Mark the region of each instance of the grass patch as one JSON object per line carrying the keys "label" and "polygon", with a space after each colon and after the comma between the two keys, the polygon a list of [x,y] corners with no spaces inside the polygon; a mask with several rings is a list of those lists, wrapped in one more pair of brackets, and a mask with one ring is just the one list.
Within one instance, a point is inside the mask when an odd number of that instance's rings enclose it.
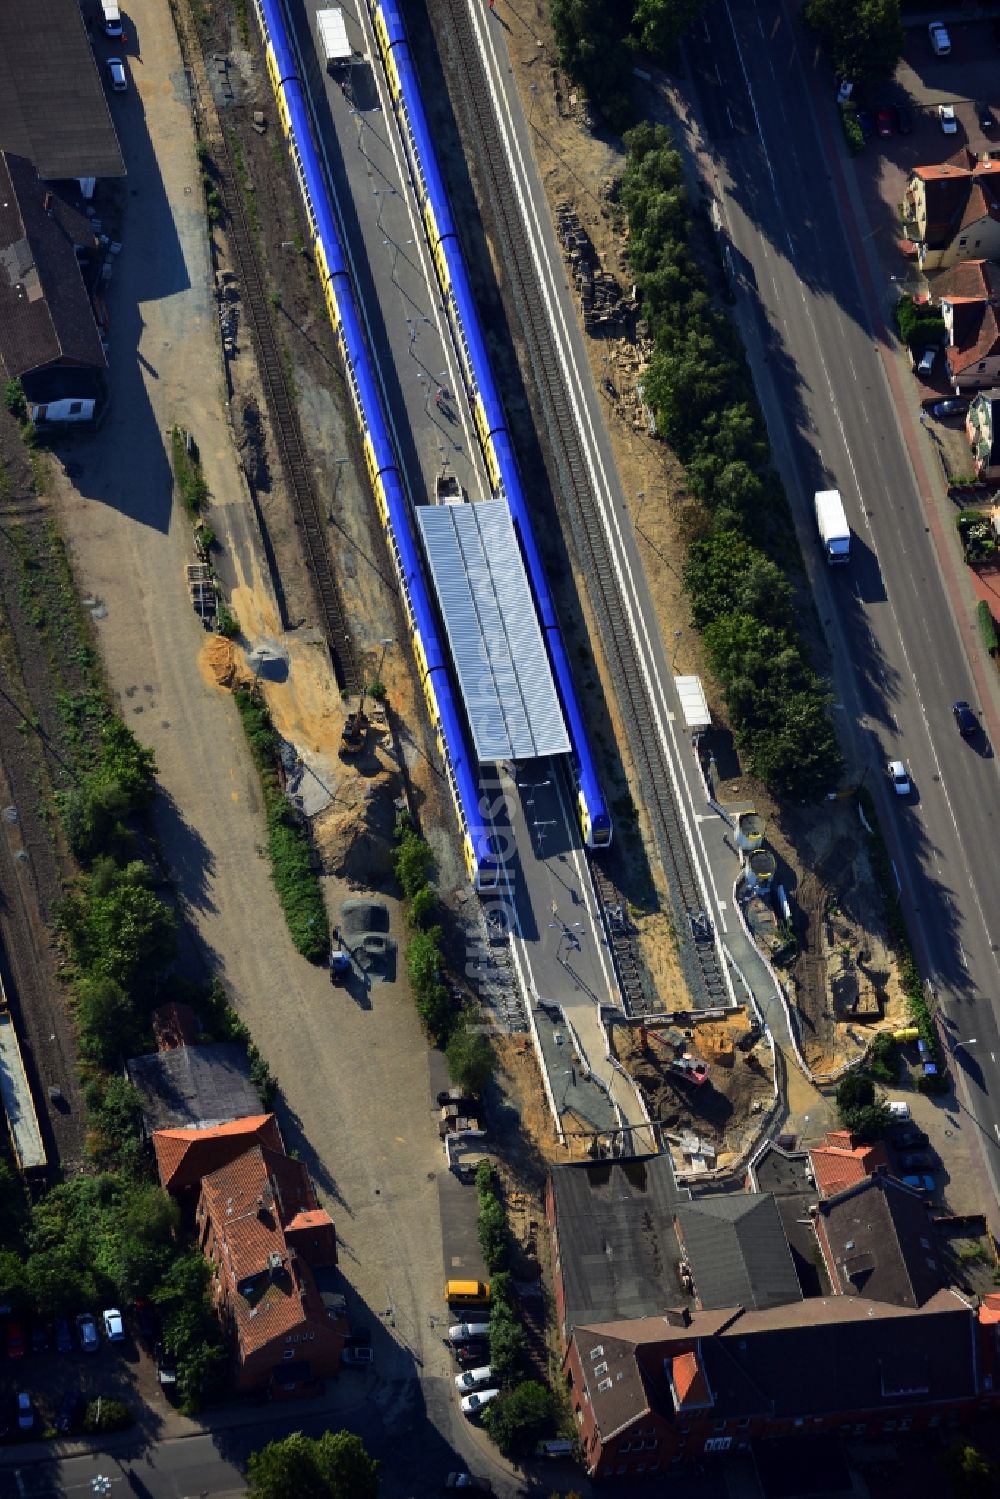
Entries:
{"label": "grass patch", "polygon": [[311,841],[307,826],[285,797],[279,773],[279,740],[263,698],[251,689],[237,689],[234,695],[254,762],[259,776],[265,803],[272,876],[292,939],[298,951],[311,962],[320,963],[328,955],[330,944],[329,921],[318,876],[313,867]]}

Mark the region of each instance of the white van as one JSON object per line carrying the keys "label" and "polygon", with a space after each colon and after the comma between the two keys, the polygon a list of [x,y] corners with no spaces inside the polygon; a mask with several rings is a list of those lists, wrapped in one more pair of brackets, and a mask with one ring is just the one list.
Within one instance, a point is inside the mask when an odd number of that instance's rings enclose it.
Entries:
{"label": "white van", "polygon": [[888,1105],[888,1110],[890,1118],[897,1121],[904,1120],[908,1121],[911,1117],[910,1107],[908,1103],[904,1101],[890,1101]]}

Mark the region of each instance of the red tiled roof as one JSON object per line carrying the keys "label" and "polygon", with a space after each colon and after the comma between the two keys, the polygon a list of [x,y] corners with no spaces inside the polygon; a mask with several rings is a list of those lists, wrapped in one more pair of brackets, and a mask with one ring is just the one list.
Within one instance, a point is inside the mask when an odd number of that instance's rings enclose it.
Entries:
{"label": "red tiled roof", "polygon": [[996,357],[1000,352],[1000,322],[997,315],[997,309],[989,302],[984,301],[979,303],[961,304],[955,310],[952,333],[953,341],[946,349],[946,358],[950,373],[955,376],[990,357]]}
{"label": "red tiled roof", "polygon": [[964,149],[945,163],[914,168],[911,177],[923,182],[927,223],[926,232],[928,243],[938,246],[949,242],[960,229],[980,221],[987,216],[1000,220],[1000,163],[979,159],[974,152]]}
{"label": "red tiled roof", "polygon": [[961,262],[935,276],[933,287],[934,301],[947,301],[952,303],[968,301],[981,301],[1000,294],[1000,271],[985,259],[974,259]]}
{"label": "red tiled roof", "polygon": [[205,1129],[191,1128],[154,1130],[153,1141],[161,1184],[165,1190],[177,1191],[198,1184],[203,1178],[225,1166],[257,1142],[279,1151],[284,1147],[274,1114],[263,1114],[239,1119]]}
{"label": "red tiled roof", "polygon": [[978,1316],[981,1324],[992,1325],[1000,1322],[1000,1296],[996,1293],[988,1293],[983,1297]]}
{"label": "red tiled roof", "polygon": [[689,1406],[703,1406],[709,1402],[709,1394],[707,1384],[696,1353],[692,1350],[673,1358],[671,1362],[671,1371],[678,1410]]}
{"label": "red tiled roof", "polygon": [[815,1177],[816,1185],[822,1196],[829,1197],[889,1166],[889,1159],[885,1146],[880,1142],[873,1145],[855,1144],[848,1131],[835,1131],[826,1135],[821,1143],[810,1151],[810,1158]]}
{"label": "red tiled roof", "polygon": [[218,1243],[222,1294],[236,1324],[242,1357],[308,1324],[327,1326],[329,1319],[311,1269],[300,1254],[291,1252],[285,1236],[285,1226],[307,1219],[315,1226],[333,1227],[330,1218],[318,1208],[311,1180],[305,1166],[276,1150],[258,1145],[203,1180],[200,1207],[209,1217]]}

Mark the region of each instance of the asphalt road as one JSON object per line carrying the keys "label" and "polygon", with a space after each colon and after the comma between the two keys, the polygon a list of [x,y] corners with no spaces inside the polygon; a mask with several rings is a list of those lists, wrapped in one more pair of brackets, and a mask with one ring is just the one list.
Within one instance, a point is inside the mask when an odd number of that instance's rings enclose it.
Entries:
{"label": "asphalt road", "polygon": [[[918,457],[916,474],[899,422],[916,420],[910,378],[897,368],[881,321],[889,305],[889,283],[875,281],[841,186],[853,168],[840,150],[828,78],[793,24],[786,4],[717,5],[696,30],[689,54],[711,146],[736,281],[738,312],[833,657],[838,716],[855,774],[872,788],[887,836],[922,973],[939,997],[949,1045],[962,1047],[960,1097],[977,1119],[993,1187],[1000,1130],[1000,1034],[996,1020],[997,954],[990,927],[1000,908],[1000,869],[992,855],[998,784],[994,753],[986,731],[970,744],[959,739],[950,709],[957,698],[979,705],[970,659],[975,619],[956,618],[928,526],[931,492]],[[812,515],[812,493],[834,485],[842,491],[854,537],[850,567],[828,570],[820,558]],[[910,800],[897,798],[886,783],[884,760],[905,758],[915,785]]]}

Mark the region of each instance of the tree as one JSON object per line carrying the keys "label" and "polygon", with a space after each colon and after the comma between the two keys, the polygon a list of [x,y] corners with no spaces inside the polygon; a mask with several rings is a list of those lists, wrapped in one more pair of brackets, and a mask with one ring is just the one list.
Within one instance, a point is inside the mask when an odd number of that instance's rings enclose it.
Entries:
{"label": "tree", "polygon": [[501,1203],[495,1195],[488,1193],[481,1199],[477,1224],[478,1239],[487,1268],[492,1273],[495,1269],[504,1267],[507,1256],[507,1226],[506,1215]]}
{"label": "tree", "polygon": [[394,864],[394,871],[405,896],[411,900],[422,887],[426,886],[433,859],[433,854],[428,844],[412,829],[407,829],[403,834],[396,852]]}
{"label": "tree", "polygon": [[834,70],[840,77],[855,81],[891,78],[903,52],[903,31],[900,13],[900,0],[809,0],[803,12],[807,22],[820,36]]}
{"label": "tree", "polygon": [[184,1414],[191,1415],[222,1399],[225,1395],[228,1381],[228,1359],[218,1339],[195,1344],[177,1363],[177,1386],[180,1408]]}
{"label": "tree", "polygon": [[521,1325],[515,1321],[509,1311],[504,1309],[499,1313],[495,1307],[491,1314],[489,1326],[490,1365],[493,1376],[501,1387],[510,1385],[517,1379],[523,1370],[528,1349],[527,1337]]}
{"label": "tree", "polygon": [[26,1279],[28,1295],[39,1316],[46,1318],[71,1315],[92,1301],[96,1289],[92,1274],[84,1269],[78,1257],[79,1250],[72,1241],[30,1254],[26,1266]]}
{"label": "tree", "polygon": [[28,1294],[26,1268],[20,1256],[13,1251],[0,1249],[0,1301],[10,1304],[16,1312],[20,1312],[27,1300]]}
{"label": "tree", "polygon": [[437,907],[437,894],[431,885],[425,883],[414,892],[410,901],[409,912],[409,920],[412,926],[416,928],[425,927],[430,921]]}
{"label": "tree", "polygon": [[837,1087],[836,1098],[838,1114],[842,1127],[861,1143],[870,1143],[883,1137],[887,1131],[890,1118],[888,1104],[883,1097],[877,1096],[874,1084],[870,1078],[856,1071],[846,1075]]}
{"label": "tree", "polygon": [[582,85],[593,105],[603,114],[614,128],[620,128],[626,121],[630,112],[631,78],[631,58],[624,42],[631,20],[631,4],[607,0],[553,0],[551,14],[554,36],[562,65],[568,73]]}
{"label": "tree", "polygon": [[493,1073],[495,1062],[495,1054],[487,1037],[480,1032],[472,1030],[464,1015],[448,1041],[446,1056],[449,1074],[455,1084],[475,1095],[482,1095]]}
{"label": "tree", "polygon": [[143,979],[162,969],[176,953],[177,938],[175,914],[152,892],[152,873],[142,861],[134,861],[121,870],[110,860],[98,859],[90,873],[61,905],[58,923],[68,942],[75,962],[84,974],[109,978],[130,992]]}
{"label": "tree", "polygon": [[945,1456],[945,1463],[951,1477],[957,1499],[991,1499],[996,1492],[996,1467],[973,1443],[959,1442],[949,1448]]}
{"label": "tree", "polygon": [[360,1438],[348,1432],[325,1432],[317,1441],[296,1432],[283,1439],[274,1440],[250,1456],[247,1466],[249,1499],[378,1499],[380,1463],[368,1457]]}
{"label": "tree", "polygon": [[533,1452],[539,1440],[551,1434],[555,1426],[555,1403],[551,1391],[537,1381],[526,1381],[508,1392],[502,1393],[483,1410],[482,1422],[491,1439],[506,1457],[525,1457]]}
{"label": "tree", "polygon": [[415,933],[409,943],[407,951],[407,965],[411,981],[417,995],[429,993],[437,982],[443,959],[441,949],[442,929],[438,924],[423,931]]}
{"label": "tree", "polygon": [[133,1005],[124,989],[111,978],[98,976],[79,980],[75,987],[74,994],[80,1031],[80,1049],[83,1055],[105,1069],[131,1054],[138,1039],[139,1026]]}
{"label": "tree", "polygon": [[636,0],[633,25],[642,47],[655,55],[661,56],[670,54],[705,8],[707,0]]}
{"label": "tree", "polygon": [[140,743],[131,730],[117,714],[109,717],[102,727],[101,737],[100,778],[117,786],[125,797],[128,810],[134,812],[146,808],[151,804],[156,792],[156,764],[154,752]]}

